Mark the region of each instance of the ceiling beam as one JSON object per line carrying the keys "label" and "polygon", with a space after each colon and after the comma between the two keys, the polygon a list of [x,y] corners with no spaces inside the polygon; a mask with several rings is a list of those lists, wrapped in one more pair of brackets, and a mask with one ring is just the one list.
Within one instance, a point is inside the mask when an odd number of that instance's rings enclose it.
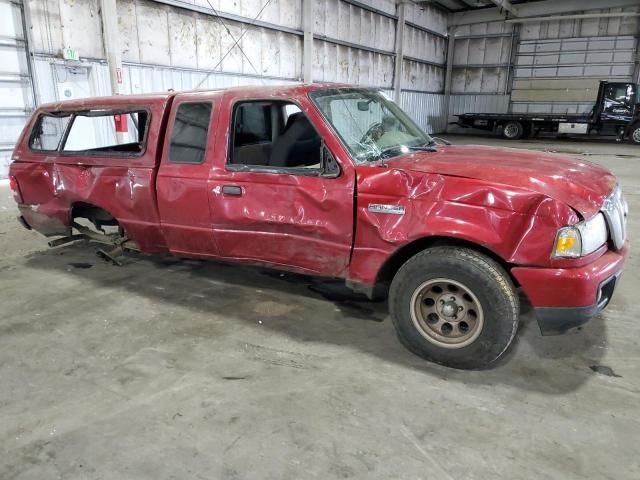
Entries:
{"label": "ceiling beam", "polygon": [[514,6],[513,6],[509,0],[492,0],[493,3],[498,7],[509,12],[510,13],[515,16],[518,16],[518,9]]}
{"label": "ceiling beam", "polygon": [[504,22],[508,23],[516,23],[539,22],[573,19],[582,19],[605,18],[640,16],[640,12],[615,12],[611,13],[595,13],[579,14],[559,15],[519,18],[509,19]]}
{"label": "ceiling beam", "polygon": [[[578,12],[596,9],[626,7],[631,6],[638,6],[638,0],[608,0],[604,2],[601,0],[565,0],[561,1],[553,0],[543,0],[543,1],[519,4],[517,8],[519,18],[568,13]],[[463,25],[487,22],[504,21],[507,16],[505,12],[500,12],[499,8],[485,8],[472,11],[455,13],[451,15],[451,20],[450,25]]]}

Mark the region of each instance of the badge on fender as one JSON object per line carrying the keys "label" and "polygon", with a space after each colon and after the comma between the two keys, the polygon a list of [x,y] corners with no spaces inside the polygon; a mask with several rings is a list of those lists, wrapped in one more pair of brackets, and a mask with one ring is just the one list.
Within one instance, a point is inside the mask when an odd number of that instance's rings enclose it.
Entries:
{"label": "badge on fender", "polygon": [[392,214],[401,215],[405,215],[405,207],[400,205],[378,204],[369,204],[367,209],[372,212]]}

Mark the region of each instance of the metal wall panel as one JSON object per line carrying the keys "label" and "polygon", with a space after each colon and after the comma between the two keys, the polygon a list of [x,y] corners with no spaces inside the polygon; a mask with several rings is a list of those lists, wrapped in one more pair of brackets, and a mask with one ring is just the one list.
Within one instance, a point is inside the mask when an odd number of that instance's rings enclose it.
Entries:
{"label": "metal wall panel", "polygon": [[31,75],[26,50],[26,40],[23,28],[23,13],[21,5],[7,0],[0,0],[0,122],[1,126],[0,131],[0,179],[7,177],[9,164],[12,150],[34,105]]}
{"label": "metal wall panel", "polygon": [[318,34],[319,38],[326,37],[381,50],[393,51],[395,36],[396,19],[392,18],[371,11],[340,0],[315,0],[314,5],[314,31]]}
{"label": "metal wall panel", "polygon": [[[299,78],[301,73],[302,38],[298,35],[256,26],[249,27],[245,24],[201,13],[172,7],[152,1],[119,0],[120,18],[119,26],[124,61],[154,65],[167,65],[186,68],[209,69],[219,66],[221,70],[241,74],[276,76],[287,78]],[[236,2],[236,10],[246,13],[246,2]],[[236,39],[246,56],[237,48],[233,48],[225,58],[227,51],[234,46]],[[231,9],[233,2],[224,2],[223,11]],[[259,6],[253,12],[254,17],[259,10]],[[259,19],[264,20],[265,10]],[[103,58],[99,55],[93,58]]]}
{"label": "metal wall panel", "polygon": [[403,68],[402,89],[411,90],[417,90],[426,93],[441,93],[444,89],[444,85],[445,69],[441,67],[413,61],[405,59]]}
{"label": "metal wall panel", "polygon": [[[457,119],[455,115],[466,113],[507,113],[509,109],[510,96],[505,94],[497,95],[451,95],[449,105],[449,117],[448,122],[455,122]],[[469,130],[455,125],[448,125],[447,131],[453,133],[469,133]]]}
{"label": "metal wall panel", "polygon": [[490,22],[471,25],[458,26],[452,34],[455,35],[452,80],[451,88],[453,93],[465,94],[478,93],[506,94],[508,87],[508,74],[513,38],[513,25],[502,22]]}
{"label": "metal wall panel", "polygon": [[221,73],[211,74],[193,70],[180,70],[164,67],[136,65],[123,65],[124,75],[125,93],[130,94],[137,94],[164,91],[169,89],[180,90],[189,90],[195,88],[203,82],[199,88],[222,88],[245,85],[259,85],[292,84],[297,82],[275,79],[260,78]]}
{"label": "metal wall panel", "polygon": [[402,91],[400,99],[400,105],[414,120],[419,125],[426,131],[433,134],[444,132],[446,128],[446,122],[444,118],[444,95],[440,94],[436,94],[407,91]]}
{"label": "metal wall panel", "polygon": [[[623,35],[635,35],[638,31],[638,17],[631,16],[611,17],[580,19],[572,19],[541,22],[528,22],[521,24],[520,37],[524,40],[538,40],[580,37],[614,36]],[[640,7],[628,7],[624,8],[617,8],[597,10],[591,10],[583,13],[605,13],[638,12]]]}
{"label": "metal wall panel", "polygon": [[403,51],[404,55],[418,59],[441,64],[446,63],[446,56],[447,40],[444,38],[407,25],[404,31],[404,36]]}
{"label": "metal wall panel", "polygon": [[328,42],[321,40],[314,40],[314,58],[312,75],[315,81],[321,82],[323,81],[355,84],[364,86],[391,87],[393,81],[394,63],[394,57]]}
{"label": "metal wall panel", "polygon": [[431,5],[425,4],[420,5],[410,2],[405,5],[406,10],[405,15],[407,21],[446,36],[447,33],[447,16],[446,12]]}

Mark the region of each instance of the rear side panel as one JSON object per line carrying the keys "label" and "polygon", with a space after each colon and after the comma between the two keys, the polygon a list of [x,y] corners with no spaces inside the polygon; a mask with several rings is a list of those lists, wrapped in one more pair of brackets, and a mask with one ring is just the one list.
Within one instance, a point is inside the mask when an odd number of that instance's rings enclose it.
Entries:
{"label": "rear side panel", "polygon": [[[166,96],[128,105],[116,96],[101,103],[87,103],[85,109],[143,107],[151,111],[145,152],[138,156],[105,156],[77,154],[34,152],[29,147],[29,136],[35,120],[42,111],[51,111],[51,106],[45,106],[36,112],[26,128],[14,153],[14,162],[10,168],[10,174],[16,178],[24,201],[18,207],[30,227],[46,235],[64,235],[69,233],[72,217],[71,212],[74,204],[83,203],[102,208],[113,216],[125,230],[129,238],[135,241],[143,251],[154,252],[166,251],[166,247],[161,231],[156,203],[155,180],[166,110],[171,98]],[[62,103],[59,109],[72,108]]]}

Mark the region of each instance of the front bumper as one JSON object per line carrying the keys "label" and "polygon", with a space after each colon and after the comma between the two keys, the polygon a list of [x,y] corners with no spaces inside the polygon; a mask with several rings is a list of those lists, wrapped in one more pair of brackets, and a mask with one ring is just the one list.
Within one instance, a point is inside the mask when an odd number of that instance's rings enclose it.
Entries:
{"label": "front bumper", "polygon": [[517,279],[532,305],[542,334],[549,335],[565,333],[568,329],[581,325],[604,309],[610,301],[621,274],[625,258],[629,250],[628,240],[620,251],[609,251],[593,262],[583,267],[558,269],[519,267],[512,268],[512,274]]}

